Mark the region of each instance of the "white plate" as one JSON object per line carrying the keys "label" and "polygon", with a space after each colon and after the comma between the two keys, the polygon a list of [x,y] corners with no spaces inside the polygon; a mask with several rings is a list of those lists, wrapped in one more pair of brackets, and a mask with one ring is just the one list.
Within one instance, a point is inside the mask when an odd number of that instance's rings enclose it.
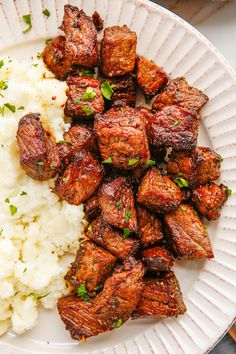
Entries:
{"label": "white plate", "polygon": [[[210,224],[209,231],[213,244],[215,259],[210,261],[190,262],[178,261],[174,268],[179,279],[188,311],[183,317],[154,321],[146,320],[130,321],[119,329],[88,340],[86,344],[73,342],[55,312],[41,310],[39,325],[27,334],[16,336],[11,332],[0,339],[0,352],[5,354],[48,353],[66,354],[79,353],[134,354],[167,353],[179,354],[184,353],[203,353],[209,350],[223,334],[235,318],[236,308],[236,194],[232,194],[223,210],[220,220]],[[78,0],[69,2],[78,6],[90,15],[96,9],[105,21],[105,26],[126,24],[136,31],[138,38],[138,54],[152,59],[173,77],[185,76],[191,84],[201,89],[209,96],[210,100],[202,112],[202,122],[200,132],[199,144],[211,146],[224,158],[221,181],[236,191],[236,77],[229,65],[210,43],[197,31],[181,19],[168,11],[145,0]],[[2,0],[0,4],[0,55],[11,55],[17,58],[26,59],[43,48],[45,39],[56,35],[62,19],[64,0],[15,0]],[[26,34],[22,34],[22,30],[25,26],[22,21],[22,14],[32,13],[33,29]],[[42,8],[48,8],[52,15],[47,19],[42,14]]]}

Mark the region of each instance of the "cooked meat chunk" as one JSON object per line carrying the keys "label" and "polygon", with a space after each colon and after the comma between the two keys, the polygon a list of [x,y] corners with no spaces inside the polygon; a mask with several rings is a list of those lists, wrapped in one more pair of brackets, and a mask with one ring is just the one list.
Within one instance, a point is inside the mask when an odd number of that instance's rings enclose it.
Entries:
{"label": "cooked meat chunk", "polygon": [[192,200],[199,212],[209,220],[214,220],[219,218],[221,210],[224,204],[228,198],[228,188],[222,184],[218,185],[212,182],[201,186],[196,189],[192,191]]}
{"label": "cooked meat chunk", "polygon": [[76,125],[71,127],[68,131],[63,134],[64,141],[70,145],[73,152],[73,153],[81,151],[83,149],[87,149],[96,152],[98,148],[96,142],[95,136],[92,130],[92,129],[82,125]]}
{"label": "cooked meat chunk", "polygon": [[159,278],[153,277],[144,279],[144,287],[142,292],[141,297],[136,310],[133,315],[134,318],[141,317],[166,317],[182,315],[186,312],[186,308],[183,300],[180,288],[178,281],[173,272],[163,273]]}
{"label": "cooked meat chunk", "polygon": [[150,169],[142,179],[138,189],[137,201],[143,205],[159,213],[169,212],[175,209],[181,202],[182,196],[181,191],[177,185],[167,176],[162,176],[157,169]]}
{"label": "cooked meat chunk", "polygon": [[186,110],[194,112],[199,112],[203,105],[208,101],[208,97],[201,91],[193,87],[189,86],[185,78],[181,77],[170,81],[166,87],[162,92],[158,94],[153,104],[152,108],[155,110],[159,110],[166,106],[172,105],[176,105],[180,106]]}
{"label": "cooked meat chunk", "polygon": [[135,85],[132,76],[128,74],[124,76],[116,78],[112,78],[108,80],[113,90],[113,93],[111,99],[111,105],[115,107],[120,106],[129,106],[134,107],[135,105],[136,93]]}
{"label": "cooked meat chunk", "polygon": [[101,45],[101,49],[102,71],[107,77],[111,77],[124,75],[133,71],[135,66],[136,54],[136,48],[137,38],[136,33],[132,31],[125,25],[123,27],[117,26],[109,27],[105,29],[104,34]]}
{"label": "cooked meat chunk", "polygon": [[52,72],[58,80],[65,80],[65,79],[70,72],[71,70],[71,64],[69,60],[65,57],[65,37],[63,36],[57,36],[48,43],[43,52],[43,60],[46,65]]}
{"label": "cooked meat chunk", "polygon": [[99,31],[103,29],[104,22],[101,17],[100,14],[96,11],[95,11],[92,16],[93,21],[95,26],[98,32]]}
{"label": "cooked meat chunk", "polygon": [[163,271],[169,271],[170,269],[173,265],[173,260],[170,253],[164,248],[159,246],[155,246],[157,247],[146,249],[146,250],[142,252],[142,260],[144,264],[149,270],[158,272]]}
{"label": "cooked meat chunk", "polygon": [[100,88],[101,85],[99,80],[87,77],[73,76],[69,76],[67,79],[68,90],[67,91],[67,98],[65,110],[65,114],[74,118],[85,118],[90,119],[94,114],[102,113],[104,104]]}
{"label": "cooked meat chunk", "polygon": [[197,150],[196,171],[196,181],[197,185],[205,184],[210,181],[214,181],[220,177],[220,164],[222,160],[221,156],[208,147],[197,147],[196,152]]}
{"label": "cooked meat chunk", "polygon": [[154,62],[141,57],[138,57],[136,62],[137,68],[137,82],[139,86],[140,86],[144,93],[149,99],[155,96],[161,88],[162,88],[167,84],[168,80],[167,76],[163,70],[154,63]]}
{"label": "cooked meat chunk", "polygon": [[98,63],[98,53],[97,32],[96,28],[91,17],[86,16],[84,12],[76,7],[71,5],[65,5],[64,10],[64,16],[62,24],[60,28],[65,32],[65,56],[72,65],[79,65],[91,68],[96,67]]}
{"label": "cooked meat chunk", "polygon": [[30,113],[21,118],[19,122],[16,137],[20,155],[20,163],[23,169],[24,169],[28,176],[37,180],[48,180],[56,175],[60,166],[60,162],[59,155],[56,144],[50,137],[49,133],[47,133],[40,123],[40,113]]}
{"label": "cooked meat chunk", "polygon": [[143,247],[146,248],[155,244],[159,241],[163,239],[163,228],[161,222],[154,213],[152,213],[148,210],[142,207],[138,206],[137,208],[138,224],[138,235],[140,240]]}
{"label": "cooked meat chunk", "polygon": [[68,165],[70,161],[72,155],[72,151],[70,143],[69,145],[66,141],[61,141],[57,143],[57,147],[61,163],[62,167],[63,169],[63,167]]}
{"label": "cooked meat chunk", "polygon": [[101,216],[92,221],[89,225],[87,229],[86,236],[99,245],[106,249],[118,258],[120,259],[124,259],[129,256],[133,254],[138,250],[139,244],[138,240],[136,240],[130,237],[125,238],[130,235],[123,234],[123,238],[121,232],[114,228],[109,225],[103,221]]}
{"label": "cooked meat chunk", "polygon": [[109,159],[114,167],[126,169],[133,169],[143,162],[145,162],[150,159],[150,155],[145,127],[142,117],[136,109],[127,106],[123,108],[113,108],[108,111],[102,116],[97,117],[95,121],[95,128],[98,138],[99,146],[103,161]]}
{"label": "cooked meat chunk", "polygon": [[101,207],[102,213],[102,217],[105,222],[118,228],[124,229],[125,228],[132,232],[137,232],[137,219],[135,207],[134,197],[133,190],[124,177],[117,177],[109,182],[103,183],[99,191],[99,203]]}
{"label": "cooked meat chunk", "polygon": [[150,132],[153,119],[153,115],[154,115],[150,108],[142,106],[137,107],[137,108],[142,116],[144,120],[146,129],[146,131],[149,141],[150,139]]}
{"label": "cooked meat chunk", "polygon": [[92,220],[96,218],[100,213],[101,211],[98,198],[98,194],[97,192],[91,196],[84,204],[84,211],[86,215],[88,220]]}
{"label": "cooked meat chunk", "polygon": [[112,273],[116,261],[116,257],[102,248],[91,242],[87,241],[82,243],[76,255],[75,261],[71,265],[65,277],[65,279],[69,285],[73,287],[75,291],[82,285],[86,286],[83,287],[91,296],[96,295],[96,291],[98,287],[102,286],[104,282]]}
{"label": "cooked meat chunk", "polygon": [[154,114],[152,124],[151,123],[150,136],[152,145],[157,146],[173,147],[178,150],[187,150],[191,149],[195,147],[197,143],[198,132],[199,122],[199,118],[187,111],[181,107],[175,106],[166,106],[159,111]]}
{"label": "cooked meat chunk", "polygon": [[80,152],[75,154],[72,159],[71,163],[69,164],[55,183],[55,191],[58,196],[62,199],[64,199],[71,204],[78,205],[87,200],[94,192],[99,185],[103,177],[103,170],[102,166],[97,162],[89,152],[83,150]]}
{"label": "cooked meat chunk", "polygon": [[209,240],[207,229],[202,222],[198,215],[193,208],[193,207],[187,204],[181,204],[176,210],[171,213],[164,216],[164,219],[166,226],[168,234],[173,244],[173,247],[176,252],[178,256],[188,259],[210,258],[214,257],[211,245],[210,238]]}

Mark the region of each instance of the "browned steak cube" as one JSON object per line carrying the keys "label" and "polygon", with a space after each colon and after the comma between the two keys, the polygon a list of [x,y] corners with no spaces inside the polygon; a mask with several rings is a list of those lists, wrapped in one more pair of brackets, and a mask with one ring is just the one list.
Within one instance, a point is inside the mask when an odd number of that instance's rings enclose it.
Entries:
{"label": "browned steak cube", "polygon": [[196,171],[196,184],[199,185],[204,184],[210,181],[214,181],[220,177],[220,165],[222,160],[221,156],[208,147],[197,147],[196,152],[197,150]]}
{"label": "browned steak cube", "polygon": [[150,155],[147,137],[144,122],[141,115],[136,109],[127,106],[123,108],[111,109],[102,116],[95,119],[95,128],[98,138],[99,147],[103,161],[111,163],[114,167],[126,169],[133,169],[143,162],[145,162],[150,159]]}
{"label": "browned steak cube", "polygon": [[134,197],[133,190],[124,177],[117,177],[109,182],[103,183],[99,191],[99,203],[101,207],[102,213],[102,217],[105,222],[118,228],[125,229],[125,228],[132,232],[137,232],[137,219],[135,207]]}
{"label": "browned steak cube", "polygon": [[16,137],[20,155],[20,163],[23,169],[24,169],[28,176],[37,180],[45,180],[49,179],[53,177],[57,174],[60,164],[59,153],[55,142],[51,139],[50,134],[45,131],[40,122],[40,113],[30,113],[21,118],[19,122]]}
{"label": "browned steak cube", "polygon": [[64,80],[70,72],[71,70],[71,64],[69,60],[65,56],[65,37],[63,36],[57,36],[48,43],[43,52],[43,60],[46,65],[52,72],[58,80]]}
{"label": "browned steak cube", "polygon": [[191,149],[195,147],[197,143],[198,132],[199,122],[199,118],[181,107],[175,106],[166,106],[154,114],[152,124],[151,123],[150,136],[152,145],[159,146],[172,147],[178,150],[187,150]]}
{"label": "browned steak cube", "polygon": [[166,106],[173,105],[177,105],[187,110],[195,112],[199,112],[203,105],[208,101],[208,97],[201,91],[193,87],[189,86],[185,78],[181,77],[170,81],[166,87],[162,92],[158,94],[152,106],[154,110],[159,110]]}
{"label": "browned steak cube", "polygon": [[93,133],[92,129],[89,128],[82,125],[76,125],[71,127],[68,131],[63,134],[64,142],[69,144],[71,147],[72,153],[78,152],[82,150],[83,149],[87,149],[96,152],[98,149],[94,133]]}
{"label": "browned steak cube", "polygon": [[153,113],[151,109],[147,107],[141,106],[137,107],[137,108],[142,116],[144,120],[146,129],[146,131],[149,141],[150,139],[150,132],[153,119],[154,114]]}
{"label": "browned steak cube", "polygon": [[63,167],[68,165],[70,161],[72,154],[72,152],[71,145],[64,141],[61,141],[57,143],[57,148],[59,155],[61,163],[61,167],[63,170]]}
{"label": "browned steak cube", "polygon": [[113,93],[111,97],[111,105],[115,107],[118,106],[129,106],[133,107],[135,106],[136,94],[136,90],[134,82],[132,76],[128,74],[124,76],[110,79],[108,80],[113,90]]}
{"label": "browned steak cube", "polygon": [[167,84],[168,80],[168,78],[164,71],[154,63],[154,62],[141,57],[137,57],[136,66],[137,64],[137,82],[139,86],[140,86],[147,98],[151,98],[155,96],[161,88],[162,88]]}
{"label": "browned steak cube", "polygon": [[129,256],[133,254],[138,250],[139,244],[138,240],[132,239],[134,238],[129,237],[128,233],[124,233],[114,228],[108,224],[103,221],[101,215],[99,217],[92,221],[89,225],[87,229],[86,236],[99,245],[106,249],[118,258],[120,259],[124,259]]}
{"label": "browned steak cube", "polygon": [[84,211],[88,220],[92,220],[97,217],[100,213],[101,211],[99,203],[98,194],[96,191],[84,204]]}
{"label": "browned steak cube", "polygon": [[138,206],[137,208],[138,224],[138,235],[140,240],[143,247],[146,248],[155,244],[159,241],[163,239],[163,228],[161,222],[154,213],[152,213],[148,210],[142,207]]}
{"label": "browned steak cube", "polygon": [[98,53],[97,32],[96,28],[91,17],[86,16],[84,12],[76,7],[71,5],[65,5],[64,10],[64,16],[61,28],[65,33],[65,55],[72,65],[79,65],[92,68],[97,66],[98,62]]}
{"label": "browned steak cube", "polygon": [[72,159],[71,163],[65,169],[60,177],[56,180],[55,185],[55,191],[58,196],[62,199],[64,199],[71,204],[78,205],[87,200],[94,192],[99,185],[102,180],[103,176],[103,169],[99,162],[93,158],[93,156],[88,152],[84,150],[80,152],[75,154]]}
{"label": "browned steak cube", "polygon": [[221,210],[224,204],[228,198],[228,188],[222,184],[218,185],[212,182],[201,186],[196,189],[192,191],[192,200],[199,212],[209,220],[215,220],[220,217]]}
{"label": "browned steak cube", "polygon": [[141,317],[168,317],[181,315],[186,312],[186,307],[183,300],[180,288],[178,281],[173,272],[167,272],[158,277],[144,278],[144,287],[142,292],[141,297],[136,310],[133,315],[134,318]]}
{"label": "browned steak cube", "polygon": [[72,288],[76,291],[79,296],[80,292],[80,289],[76,290],[78,288],[82,285],[85,290],[84,292],[88,291],[88,294],[92,296],[96,294],[98,287],[102,286],[104,282],[111,274],[115,265],[116,257],[109,252],[89,241],[84,241],[86,242],[82,243],[76,255],[75,261],[71,265],[65,277],[65,279]]}
{"label": "browned steak cube", "polygon": [[104,22],[101,17],[100,14],[96,11],[95,11],[92,16],[93,21],[95,26],[98,32],[99,31],[103,29]]}
{"label": "browned steak cube", "polygon": [[180,204],[182,199],[182,195],[181,191],[177,185],[167,176],[162,176],[159,171],[155,169],[150,169],[142,179],[138,189],[137,201],[143,205],[159,213],[164,213],[169,212],[173,210]]}
{"label": "browned steak cube", "polygon": [[87,77],[73,76],[69,76],[67,79],[68,90],[67,91],[67,98],[65,110],[65,114],[74,118],[84,118],[89,119],[95,115],[95,114],[102,113],[103,109],[104,103],[101,92],[101,86],[100,81],[92,78]]}
{"label": "browned steak cube", "polygon": [[164,248],[159,246],[155,246],[157,247],[149,248],[142,252],[142,260],[144,264],[149,270],[158,272],[163,271],[169,271],[170,269],[173,265],[173,260],[170,253]]}
{"label": "browned steak cube", "polygon": [[101,45],[101,49],[102,71],[107,77],[111,77],[124,75],[133,71],[135,66],[136,54],[136,48],[137,38],[136,33],[132,31],[125,25],[123,26],[115,26],[109,27],[105,29],[104,34]]}
{"label": "browned steak cube", "polygon": [[176,210],[171,213],[165,215],[164,219],[169,236],[173,244],[172,245],[174,249],[178,256],[188,259],[213,258],[214,257],[211,245],[210,238],[209,240],[207,229],[202,222],[198,215],[193,208],[193,207],[187,204],[181,204]]}

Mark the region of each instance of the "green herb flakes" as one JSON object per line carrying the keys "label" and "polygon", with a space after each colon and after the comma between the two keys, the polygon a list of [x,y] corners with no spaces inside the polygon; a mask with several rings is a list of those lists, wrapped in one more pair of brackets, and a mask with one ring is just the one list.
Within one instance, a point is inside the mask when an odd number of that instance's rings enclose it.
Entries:
{"label": "green herb flakes", "polygon": [[131,232],[130,231],[128,228],[123,228],[123,236],[122,234],[123,239],[124,239],[128,238]]}
{"label": "green herb flakes", "polygon": [[230,196],[232,195],[232,189],[228,188],[227,189],[227,195]]}
{"label": "green herb flakes", "polygon": [[9,198],[6,198],[5,201],[5,203],[10,203],[10,202]]}
{"label": "green herb flakes", "polygon": [[54,170],[55,168],[54,164],[52,164],[54,163],[50,164],[50,169]]}
{"label": "green herb flakes", "polygon": [[48,45],[52,40],[52,38],[49,38],[45,40],[45,45]]}
{"label": "green herb flakes", "polygon": [[38,161],[37,164],[39,166],[44,166],[44,161]]}
{"label": "green herb flakes", "polygon": [[118,209],[122,208],[121,207],[121,201],[117,201],[116,204],[115,204]]}
{"label": "green herb flakes", "polygon": [[132,166],[136,164],[139,160],[137,159],[130,159],[128,162],[128,166]]}
{"label": "green herb flakes", "polygon": [[42,12],[46,17],[50,17],[50,12],[46,7]]}
{"label": "green herb flakes", "polygon": [[24,30],[23,29],[22,33],[26,33],[31,30],[32,26],[31,15],[29,14],[25,14],[27,15],[23,15],[22,18],[26,25],[27,23],[28,27]]}
{"label": "green herb flakes", "polygon": [[87,230],[90,234],[92,231],[92,226],[90,224],[89,227],[88,226]]}
{"label": "green herb flakes", "polygon": [[3,80],[1,80],[0,83],[0,90],[6,90],[8,88],[8,84]]}
{"label": "green herb flakes", "polygon": [[92,110],[87,106],[81,106],[81,108],[85,113],[88,117],[89,116],[93,114],[94,113],[93,110]]}
{"label": "green herb flakes", "polygon": [[12,217],[13,216],[17,213],[17,207],[13,205],[9,205],[9,209]]}
{"label": "green herb flakes", "polygon": [[187,209],[187,207],[183,205],[180,205],[180,208],[184,213]]}
{"label": "green herb flakes", "polygon": [[9,103],[5,103],[4,106],[5,107],[9,109],[12,113],[15,113],[16,109],[17,108],[13,105]]}
{"label": "green herb flakes", "polygon": [[180,123],[181,122],[177,120],[172,124],[175,126],[179,125]]}
{"label": "green herb flakes", "polygon": [[175,183],[180,187],[178,188],[182,188],[186,187],[185,188],[189,186],[188,182],[183,178],[181,177],[177,177],[173,179]]}
{"label": "green herb flakes", "polygon": [[147,160],[146,163],[148,165],[155,165],[156,163],[156,161],[152,160]]}
{"label": "green herb flakes", "polygon": [[114,90],[113,89],[117,86],[114,84],[109,84],[111,83],[107,80],[108,81],[104,81],[101,85],[101,92],[104,97],[108,100],[111,100],[111,98],[114,92]]}
{"label": "green herb flakes", "polygon": [[81,284],[76,290],[76,295],[81,298],[81,299],[85,301],[89,301],[90,300],[90,296],[89,296],[85,285],[83,284]]}
{"label": "green herb flakes", "polygon": [[128,220],[131,218],[132,214],[130,210],[126,209],[125,214],[125,219]]}
{"label": "green herb flakes", "polygon": [[118,319],[117,319],[113,322],[112,326],[113,328],[117,328],[121,327],[121,326],[123,323],[122,319],[120,318]]}
{"label": "green herb flakes", "polygon": [[19,110],[24,110],[26,108],[24,106],[20,106],[16,109]]}
{"label": "green herb flakes", "polygon": [[81,100],[90,100],[94,98],[95,96],[96,98],[96,92],[95,92],[93,87],[88,86],[86,90],[83,95],[82,94]]}
{"label": "green herb flakes", "polygon": [[107,159],[102,161],[102,163],[108,164],[112,164],[112,157],[108,157]]}
{"label": "green herb flakes", "polygon": [[28,194],[24,191],[22,191],[20,195],[21,196],[27,195]]}
{"label": "green herb flakes", "polygon": [[79,76],[82,76],[80,77],[85,76],[90,77],[92,78],[95,73],[95,70],[93,69],[85,68],[81,70],[79,74]]}
{"label": "green herb flakes", "polygon": [[4,65],[4,61],[2,60],[0,60],[0,70]]}

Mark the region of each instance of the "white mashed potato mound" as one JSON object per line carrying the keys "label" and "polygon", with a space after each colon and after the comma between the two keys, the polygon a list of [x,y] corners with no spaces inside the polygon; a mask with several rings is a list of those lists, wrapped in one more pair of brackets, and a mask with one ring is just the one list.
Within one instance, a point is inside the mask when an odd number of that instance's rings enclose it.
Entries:
{"label": "white mashed potato mound", "polygon": [[75,253],[85,224],[83,206],[74,206],[62,201],[51,191],[53,180],[39,182],[28,177],[19,162],[19,154],[16,141],[16,135],[19,119],[24,115],[30,112],[41,113],[41,121],[44,127],[52,132],[57,140],[62,140],[64,131],[69,130],[69,125],[63,121],[63,106],[66,100],[66,84],[53,78],[52,74],[47,70],[41,60],[34,60],[30,63],[21,63],[8,57],[0,58],[0,152],[0,155],[0,282],[0,336],[10,328],[17,333],[22,333],[36,325],[38,317],[39,306],[42,305],[46,308],[53,308],[57,300],[62,294],[66,294],[66,289],[63,277],[66,273],[69,261],[67,255]]}

